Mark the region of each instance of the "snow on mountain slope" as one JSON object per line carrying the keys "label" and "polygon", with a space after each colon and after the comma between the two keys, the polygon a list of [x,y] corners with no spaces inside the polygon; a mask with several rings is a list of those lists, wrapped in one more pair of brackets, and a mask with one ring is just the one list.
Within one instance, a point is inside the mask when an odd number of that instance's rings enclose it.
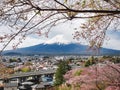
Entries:
{"label": "snow on mountain slope", "polygon": [[55,43],[62,44],[69,44],[70,42],[69,41],[65,39],[63,35],[58,35],[49,40],[43,43],[46,44],[51,44]]}

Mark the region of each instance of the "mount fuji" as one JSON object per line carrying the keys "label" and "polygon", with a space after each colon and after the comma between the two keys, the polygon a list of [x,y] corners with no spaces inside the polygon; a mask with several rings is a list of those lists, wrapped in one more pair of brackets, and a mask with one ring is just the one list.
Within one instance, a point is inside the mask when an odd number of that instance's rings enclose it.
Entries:
{"label": "mount fuji", "polygon": [[[16,49],[17,50],[9,50],[2,53],[5,55],[93,55],[96,53],[92,51],[88,51],[89,46],[86,45],[82,45],[77,43],[65,43],[67,44],[61,43],[48,43],[50,44],[46,43],[41,43],[43,44],[40,44],[28,47]],[[120,55],[120,50],[116,50],[103,48],[100,48],[98,55]]]}
{"label": "mount fuji", "polygon": [[[4,55],[95,55],[96,52],[94,51],[88,50],[89,48],[89,46],[80,44],[75,42],[74,43],[69,41],[66,39],[65,38],[63,35],[56,35],[56,36],[40,44],[35,45],[23,48],[19,48],[15,50],[8,50],[3,52]],[[100,52],[96,55],[120,55],[120,50],[116,50],[104,48],[100,48],[99,51]]]}

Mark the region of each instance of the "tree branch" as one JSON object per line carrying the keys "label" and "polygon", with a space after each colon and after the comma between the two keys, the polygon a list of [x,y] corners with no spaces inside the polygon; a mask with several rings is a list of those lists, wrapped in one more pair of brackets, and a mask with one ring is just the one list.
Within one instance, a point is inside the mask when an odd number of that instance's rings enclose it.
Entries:
{"label": "tree branch", "polygon": [[0,56],[3,50],[4,52],[4,50],[15,37],[27,26],[30,22],[37,14],[37,13],[31,18],[30,19],[18,32],[12,37],[11,38],[7,43],[6,45],[5,43],[5,45],[0,52]]}
{"label": "tree branch", "polygon": [[107,13],[120,14],[120,10],[82,10],[68,9],[53,9],[55,8],[51,9],[43,9],[39,7],[33,7],[40,11],[59,11],[64,12],[62,11],[71,12],[84,13]]}
{"label": "tree branch", "polygon": [[53,0],[56,2],[61,5],[67,9],[70,9],[65,5],[56,0]]}

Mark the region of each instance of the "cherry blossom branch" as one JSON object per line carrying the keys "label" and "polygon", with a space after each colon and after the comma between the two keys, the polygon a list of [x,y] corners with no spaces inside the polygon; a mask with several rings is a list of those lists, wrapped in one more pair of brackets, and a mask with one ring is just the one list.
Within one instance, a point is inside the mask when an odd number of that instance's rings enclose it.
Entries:
{"label": "cherry blossom branch", "polygon": [[5,45],[0,52],[0,54],[1,54],[3,50],[7,47],[12,40],[24,29],[30,22],[37,14],[34,15],[34,16],[29,19],[29,20],[18,32],[12,37],[11,38],[7,43],[6,45],[5,43]]}

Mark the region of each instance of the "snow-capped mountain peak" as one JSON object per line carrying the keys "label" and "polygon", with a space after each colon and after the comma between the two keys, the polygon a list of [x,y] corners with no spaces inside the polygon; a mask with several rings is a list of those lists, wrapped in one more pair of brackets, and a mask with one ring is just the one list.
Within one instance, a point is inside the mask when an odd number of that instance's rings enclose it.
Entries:
{"label": "snow-capped mountain peak", "polygon": [[65,39],[63,35],[58,35],[45,42],[43,43],[46,44],[51,44],[55,43],[62,44],[69,44],[70,42],[69,41]]}

